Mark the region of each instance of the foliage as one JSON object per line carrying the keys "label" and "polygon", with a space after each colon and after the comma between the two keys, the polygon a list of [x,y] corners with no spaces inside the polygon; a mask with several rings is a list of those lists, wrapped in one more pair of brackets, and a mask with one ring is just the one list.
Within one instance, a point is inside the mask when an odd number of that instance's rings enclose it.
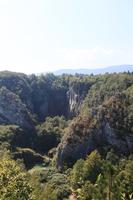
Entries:
{"label": "foliage", "polygon": [[[71,183],[73,188],[75,189],[75,193],[76,193],[79,200],[93,200],[91,199],[98,200],[104,199],[113,200],[127,200],[127,199],[131,200],[133,197],[133,184],[132,186],[133,180],[133,160],[129,158],[123,159],[123,158],[114,162],[114,158],[116,158],[116,155],[111,152],[110,153],[111,156],[107,155],[108,159],[101,162],[101,168],[99,172],[94,174],[96,178],[95,181],[90,179],[88,169],[88,175],[86,172],[86,176],[87,177],[83,178],[84,171],[84,167],[81,168],[79,172],[81,178],[78,179],[82,180],[79,185],[77,182],[77,179],[74,179],[76,169],[78,174],[78,170],[77,166],[81,166],[81,163],[77,161],[72,170],[72,174],[71,179],[72,179]],[[82,161],[82,165],[86,165],[84,163],[87,161]]]}
{"label": "foliage", "polygon": [[36,148],[39,152],[44,153],[46,153],[51,149],[57,146],[59,143],[64,133],[64,130],[67,126],[67,122],[63,116],[59,117],[60,116],[56,116],[54,117],[48,117],[44,120],[46,121],[40,125],[37,126],[37,135]]}
{"label": "foliage", "polygon": [[0,125],[0,142],[1,144],[5,142],[7,142],[9,144],[10,148],[10,149],[14,149],[18,146],[23,147],[27,146],[29,142],[28,141],[29,139],[27,133],[22,130],[19,126],[13,125]]}
{"label": "foliage", "polygon": [[3,200],[31,200],[35,199],[33,195],[32,194],[32,190],[33,190],[29,182],[26,172],[22,171],[21,167],[14,161],[7,157],[5,157],[0,160],[0,199]]}
{"label": "foliage", "polygon": [[[28,174],[17,162],[6,156],[1,156],[0,165],[0,200],[28,200],[32,199],[45,200],[59,200],[68,199],[70,195],[73,191],[79,200],[129,200],[133,199],[133,161],[132,157],[125,157],[121,154],[127,155],[132,153],[133,115],[133,73],[127,73],[96,75],[97,76],[76,74],[75,76],[69,75],[56,76],[52,74],[41,75],[37,76],[33,74],[29,76],[20,73],[4,72],[0,72],[0,89],[4,88],[5,94],[7,91],[6,99],[8,96],[8,92],[12,92],[12,98],[13,106],[15,100],[20,102],[27,111],[28,115],[36,125],[35,129],[23,130],[7,118],[4,120],[2,110],[0,113],[0,153],[7,149],[11,151],[11,155],[15,158],[23,159],[26,168],[30,169]],[[50,165],[51,161],[55,155],[63,147],[65,148],[59,152],[66,170],[59,173],[55,167]],[[126,141],[128,151],[124,153],[125,149],[121,145],[119,151],[116,151],[118,144],[111,144],[106,140],[107,136],[109,140],[115,138],[120,141]],[[113,133],[113,138],[110,135],[106,136],[106,130],[105,123]],[[74,105],[73,113],[70,112],[70,107]],[[65,155],[70,152],[68,157]],[[73,99],[74,94],[76,100]],[[112,147],[113,151],[109,151]],[[23,115],[25,113],[19,112]],[[73,91],[72,95],[69,94]]]}
{"label": "foliage", "polygon": [[44,191],[42,193],[42,197],[47,200],[47,199],[52,200],[60,200],[64,199],[68,197],[70,193],[70,187],[67,180],[67,176],[62,174],[56,174],[51,178],[53,179],[49,180],[44,188]]}
{"label": "foliage", "polygon": [[81,159],[77,161],[73,168],[73,169],[71,173],[71,183],[75,189],[76,188],[81,187],[81,185],[85,183],[85,181],[89,180],[90,181],[93,183],[95,183],[96,180],[98,175],[100,174],[101,170],[102,161],[100,155],[97,151],[93,151],[90,155],[89,154],[85,161]]}

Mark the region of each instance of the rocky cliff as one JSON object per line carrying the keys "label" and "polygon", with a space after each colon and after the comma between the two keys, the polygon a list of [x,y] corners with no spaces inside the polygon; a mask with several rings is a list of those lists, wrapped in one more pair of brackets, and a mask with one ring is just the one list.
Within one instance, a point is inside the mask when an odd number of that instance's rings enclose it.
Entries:
{"label": "rocky cliff", "polygon": [[[55,76],[51,74],[38,76],[33,75],[29,76],[11,72],[0,72],[0,125],[16,125],[27,131],[26,137],[32,134],[32,130],[35,130],[35,126],[45,121],[46,117],[63,116],[68,120],[71,120],[71,123],[68,122],[68,127],[60,133],[60,137],[62,137],[61,142],[57,148],[56,159],[57,167],[62,168],[65,162],[67,165],[74,163],[78,158],[83,158],[93,150],[96,149],[103,154],[107,151],[104,149],[109,149],[113,148],[118,154],[127,154],[132,153],[133,149],[133,73],[113,74],[106,74],[102,76],[88,76],[80,75],[70,76],[72,75]],[[38,152],[39,148],[33,143],[37,143],[38,138],[48,138],[44,135],[58,133],[60,132],[58,126],[55,127],[56,131],[51,128],[49,123],[47,123],[47,127],[44,126],[41,135],[37,136],[37,132],[31,136],[31,142]],[[41,140],[41,146],[45,145],[48,143]],[[60,141],[58,137],[58,134],[54,136],[56,141]],[[54,140],[50,147],[55,147]]]}
{"label": "rocky cliff", "polygon": [[79,114],[83,101],[87,94],[90,87],[90,83],[86,82],[78,82],[76,83],[70,84],[67,92],[68,104],[68,116],[70,117],[77,116],[75,115]]}
{"label": "rocky cliff", "polygon": [[33,129],[34,126],[33,121],[25,105],[26,104],[23,104],[20,98],[15,94],[9,90],[5,87],[1,87],[3,88],[0,88],[0,124],[13,124],[18,125],[23,128],[26,129]]}
{"label": "rocky cliff", "polygon": [[[133,153],[133,111],[131,117],[129,110],[131,107],[131,103],[124,102],[126,98],[120,95],[116,95],[116,97],[111,98],[101,106],[99,106],[95,111],[93,111],[87,115],[80,115],[76,118],[75,118],[67,129],[65,134],[60,144],[57,149],[56,160],[57,167],[59,170],[63,168],[64,164],[67,165],[71,165],[77,160],[81,158],[85,158],[90,152],[96,149],[103,155],[107,150],[112,149],[119,155],[127,155]],[[129,120],[127,124],[127,119]]]}
{"label": "rocky cliff", "polygon": [[19,125],[23,127],[29,127],[33,126],[32,120],[30,116],[36,116],[36,122],[44,121],[45,117],[50,116],[64,116],[68,118],[71,117],[76,116],[79,112],[84,98],[87,93],[90,85],[86,82],[78,83],[69,82],[58,83],[59,81],[63,81],[58,77],[52,75],[39,77],[32,75],[28,77],[27,75],[18,73],[10,72],[5,71],[0,73],[0,86],[1,90],[0,97],[1,98],[0,111],[1,118],[0,123],[4,123],[13,124]]}

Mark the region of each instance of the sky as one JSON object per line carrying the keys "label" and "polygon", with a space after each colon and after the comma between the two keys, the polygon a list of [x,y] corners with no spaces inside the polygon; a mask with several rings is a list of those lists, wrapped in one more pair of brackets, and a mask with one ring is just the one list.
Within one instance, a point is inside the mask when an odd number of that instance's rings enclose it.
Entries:
{"label": "sky", "polygon": [[0,70],[6,70],[22,72],[29,74],[32,73],[38,73],[66,68],[97,68],[123,64],[133,64],[133,4],[133,0],[0,0]]}

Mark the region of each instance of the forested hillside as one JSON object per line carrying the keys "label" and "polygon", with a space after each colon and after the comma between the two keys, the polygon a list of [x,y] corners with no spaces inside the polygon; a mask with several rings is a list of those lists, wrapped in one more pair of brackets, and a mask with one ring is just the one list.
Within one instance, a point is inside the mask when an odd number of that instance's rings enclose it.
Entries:
{"label": "forested hillside", "polygon": [[28,75],[12,72],[4,71],[0,73],[0,176],[0,200],[28,200],[32,199],[45,200],[73,200],[77,199],[82,200],[133,200],[133,73],[130,72],[99,75],[81,75],[83,74],[69,75],[65,74],[60,76],[56,76],[52,74],[41,75],[37,76],[33,74],[28,76]]}

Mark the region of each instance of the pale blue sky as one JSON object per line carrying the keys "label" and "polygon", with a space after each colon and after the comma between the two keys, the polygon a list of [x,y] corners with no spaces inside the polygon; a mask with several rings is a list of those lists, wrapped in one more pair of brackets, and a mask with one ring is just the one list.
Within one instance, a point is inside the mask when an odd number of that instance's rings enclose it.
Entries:
{"label": "pale blue sky", "polygon": [[133,64],[133,0],[0,0],[0,70],[7,70],[18,71],[28,73],[36,73],[55,70],[55,69],[66,68],[94,68],[120,64]]}

